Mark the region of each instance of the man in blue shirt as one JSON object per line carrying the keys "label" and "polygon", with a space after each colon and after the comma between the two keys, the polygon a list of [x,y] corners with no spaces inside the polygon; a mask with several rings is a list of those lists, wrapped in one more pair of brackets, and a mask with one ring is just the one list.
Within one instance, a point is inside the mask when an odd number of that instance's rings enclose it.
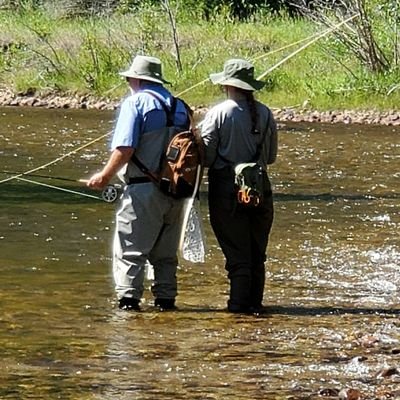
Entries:
{"label": "man in blue shirt", "polygon": [[176,273],[178,261],[177,251],[181,226],[181,215],[183,207],[183,200],[178,200],[163,194],[147,175],[143,173],[131,159],[133,154],[151,171],[157,173],[160,166],[160,160],[168,142],[171,131],[167,126],[167,118],[165,107],[174,110],[172,123],[176,128],[184,130],[189,128],[188,112],[183,102],[178,99],[175,103],[171,94],[162,84],[167,83],[162,76],[162,68],[160,60],[154,57],[136,56],[130,68],[119,74],[126,77],[132,93],[122,102],[111,145],[111,156],[102,170],[91,177],[87,185],[92,188],[103,189],[117,173],[126,184],[121,199],[121,203],[116,215],[116,230],[113,249],[113,275],[120,309],[133,310],[140,310],[140,301],[144,290],[143,286],[146,262],[150,262],[154,269],[154,281],[152,287],[152,292],[155,298],[155,305],[164,310],[175,310],[175,298],[177,294],[177,284]]}

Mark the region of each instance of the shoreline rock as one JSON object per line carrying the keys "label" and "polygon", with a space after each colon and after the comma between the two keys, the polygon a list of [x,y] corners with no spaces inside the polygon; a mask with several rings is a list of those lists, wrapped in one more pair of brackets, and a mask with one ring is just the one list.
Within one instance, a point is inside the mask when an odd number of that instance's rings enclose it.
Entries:
{"label": "shoreline rock", "polygon": [[[296,122],[319,123],[327,123],[331,124],[336,123],[373,125],[400,126],[400,110],[379,111],[375,110],[343,110],[319,111],[301,107],[297,108],[291,107],[286,108],[271,108],[278,123],[279,122]],[[79,95],[75,94],[67,95],[60,95],[56,93],[45,94],[38,96],[34,94],[15,94],[9,90],[0,89],[0,107],[39,107],[53,109],[82,109],[105,110],[115,110],[119,105],[119,101],[115,101],[107,98],[99,98],[89,95]],[[194,110],[197,115],[202,115],[207,111],[207,107],[199,107]]]}

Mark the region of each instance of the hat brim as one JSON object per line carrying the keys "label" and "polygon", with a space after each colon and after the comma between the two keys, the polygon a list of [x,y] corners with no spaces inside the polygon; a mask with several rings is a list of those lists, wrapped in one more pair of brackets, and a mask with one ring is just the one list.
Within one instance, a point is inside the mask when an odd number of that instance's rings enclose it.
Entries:
{"label": "hat brim", "polygon": [[147,81],[159,83],[164,84],[169,84],[171,83],[162,78],[158,78],[150,76],[137,74],[129,70],[121,72],[120,71],[119,75],[128,78],[133,78]]}
{"label": "hat brim", "polygon": [[253,91],[261,89],[265,86],[265,82],[256,80],[252,80],[248,82],[243,81],[236,78],[226,78],[223,72],[219,73],[210,74],[209,78],[213,84],[218,84],[226,86],[231,86],[239,88],[244,90]]}

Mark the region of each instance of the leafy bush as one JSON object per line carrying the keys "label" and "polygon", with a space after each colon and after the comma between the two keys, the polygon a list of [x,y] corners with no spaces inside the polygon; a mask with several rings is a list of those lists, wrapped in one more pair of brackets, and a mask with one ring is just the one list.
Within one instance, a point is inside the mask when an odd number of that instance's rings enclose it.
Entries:
{"label": "leafy bush", "polygon": [[[46,4],[28,12],[0,11],[0,86],[12,88],[16,92],[28,93],[46,91],[77,92],[83,94],[89,93],[116,99],[125,94],[127,87],[117,72],[128,67],[135,54],[152,54],[162,59],[165,77],[172,82],[172,91],[177,94],[184,92],[184,98],[193,105],[207,105],[224,96],[220,88],[206,82],[210,73],[220,71],[226,58],[241,57],[253,60],[257,75],[267,71],[289,56],[285,62],[266,76],[267,86],[257,95],[272,106],[301,106],[305,101],[316,108],[358,107],[395,106],[400,102],[397,65],[377,74],[365,67],[339,37],[331,35],[304,49],[294,57],[290,57],[293,51],[303,44],[299,39],[306,39],[322,29],[319,25],[304,18],[293,19],[285,15],[278,16],[264,11],[255,14],[249,19],[241,22],[231,16],[230,8],[224,8],[208,20],[202,17],[202,2],[198,1],[197,7],[176,7],[176,3],[170,2],[176,21],[183,70],[177,68],[175,49],[170,20],[164,9],[149,0],[138,5],[126,0],[126,10],[117,9],[114,13],[94,16],[78,16],[67,18],[61,13],[50,12]],[[381,30],[377,39],[385,53],[395,58],[391,29]],[[39,6],[31,2],[29,6]]]}

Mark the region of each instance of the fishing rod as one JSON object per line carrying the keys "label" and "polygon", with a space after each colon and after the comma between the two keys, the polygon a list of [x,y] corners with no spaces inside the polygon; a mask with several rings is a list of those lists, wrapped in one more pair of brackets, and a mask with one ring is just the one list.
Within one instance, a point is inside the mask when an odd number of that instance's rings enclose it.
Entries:
{"label": "fishing rod", "polygon": [[79,182],[79,180],[63,177],[57,176],[43,175],[39,174],[19,172],[6,170],[1,170],[3,171],[0,171],[1,174],[15,175],[26,176],[42,178],[49,179],[60,180],[72,182]]}
{"label": "fishing rod", "polygon": [[13,171],[0,171],[0,173],[5,174],[14,174],[18,175],[13,179],[37,185],[78,195],[95,199],[104,201],[108,203],[114,202],[118,197],[122,186],[118,184],[112,184],[108,185],[103,189],[101,193],[101,197],[88,194],[76,191],[69,189],[58,187],[60,186],[51,185],[22,177],[25,176],[29,176],[48,179],[63,180],[63,181],[74,182],[86,183],[89,181],[85,179],[74,179],[56,176],[45,175],[37,174],[33,174],[21,173]]}
{"label": "fishing rod", "polygon": [[104,200],[100,197],[80,192],[79,192],[64,188],[39,182],[24,178],[20,177],[16,177],[15,179],[19,181],[21,181],[46,187],[74,194],[99,200]]}

